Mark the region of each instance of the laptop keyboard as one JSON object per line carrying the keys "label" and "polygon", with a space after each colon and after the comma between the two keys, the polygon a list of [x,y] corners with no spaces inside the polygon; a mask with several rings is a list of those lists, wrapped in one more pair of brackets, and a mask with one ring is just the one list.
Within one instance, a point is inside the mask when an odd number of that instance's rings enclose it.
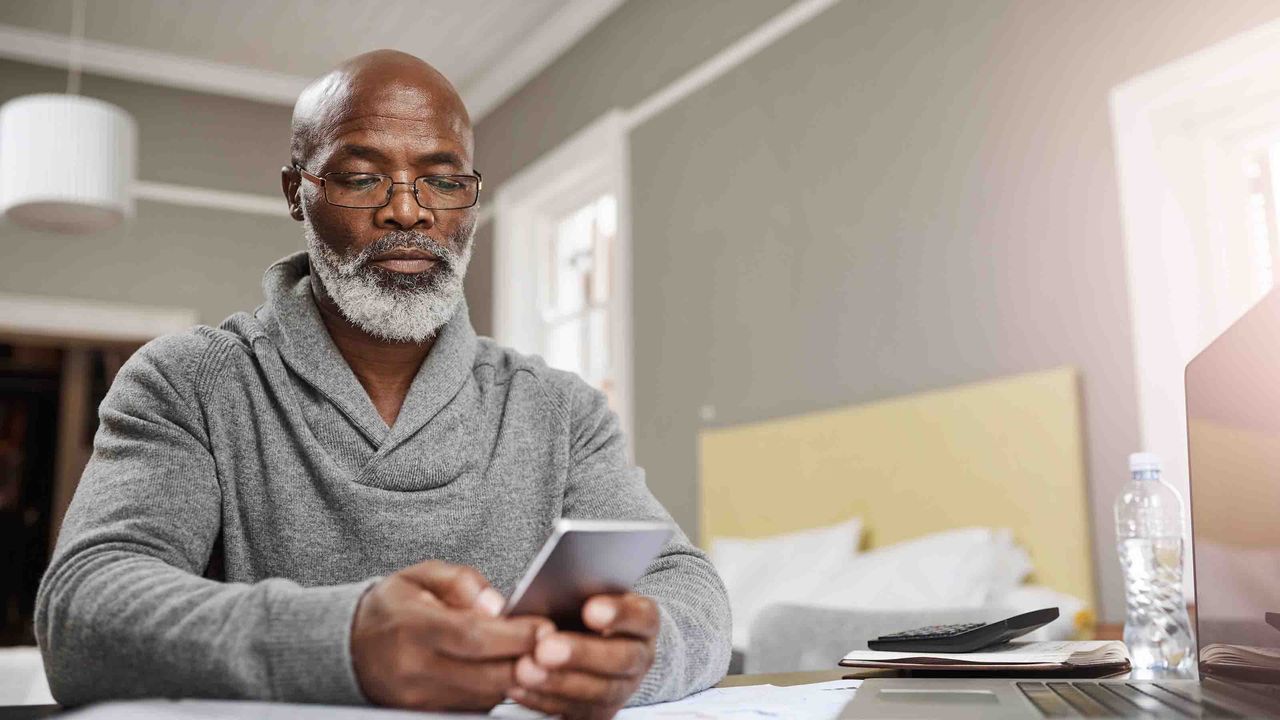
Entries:
{"label": "laptop keyboard", "polygon": [[1020,681],[1015,684],[1044,717],[1132,717],[1136,716],[1201,718],[1206,717],[1234,718],[1243,716],[1205,698],[1199,687],[1170,685],[1158,683],[1043,682]]}

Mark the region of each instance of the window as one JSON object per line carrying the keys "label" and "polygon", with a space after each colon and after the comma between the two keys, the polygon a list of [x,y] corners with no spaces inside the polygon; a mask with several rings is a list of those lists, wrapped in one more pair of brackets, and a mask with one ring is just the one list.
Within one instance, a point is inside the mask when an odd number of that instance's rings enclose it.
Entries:
{"label": "window", "polygon": [[1277,252],[1277,172],[1280,168],[1280,57],[1280,22],[1272,22],[1128,81],[1111,91],[1111,109],[1119,174],[1131,311],[1140,426],[1144,448],[1162,456],[1168,478],[1187,496],[1187,454],[1184,373],[1185,364],[1275,285]]}
{"label": "window", "polygon": [[603,194],[559,220],[549,241],[539,248],[548,279],[541,289],[541,314],[546,333],[546,360],[550,366],[575,372],[606,394],[614,406],[617,386],[610,360],[612,353],[609,320],[614,268],[612,262],[616,238],[617,202],[613,194]]}
{"label": "window", "polygon": [[571,371],[605,393],[629,437],[631,426],[630,358],[631,341],[629,224],[627,214],[627,152],[625,127],[620,113],[610,113],[500,186],[495,199],[495,339],[522,352],[541,355],[551,367]]}

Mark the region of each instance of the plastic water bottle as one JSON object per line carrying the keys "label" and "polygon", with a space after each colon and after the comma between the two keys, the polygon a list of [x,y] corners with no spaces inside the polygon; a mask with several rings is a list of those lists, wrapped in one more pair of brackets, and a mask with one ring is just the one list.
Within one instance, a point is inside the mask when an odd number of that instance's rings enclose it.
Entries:
{"label": "plastic water bottle", "polygon": [[1159,674],[1187,674],[1194,663],[1194,646],[1183,591],[1183,506],[1177,491],[1160,478],[1160,459],[1152,453],[1135,453],[1129,457],[1131,480],[1123,487],[1115,506],[1117,545],[1126,591],[1126,616],[1124,638],[1135,671]]}

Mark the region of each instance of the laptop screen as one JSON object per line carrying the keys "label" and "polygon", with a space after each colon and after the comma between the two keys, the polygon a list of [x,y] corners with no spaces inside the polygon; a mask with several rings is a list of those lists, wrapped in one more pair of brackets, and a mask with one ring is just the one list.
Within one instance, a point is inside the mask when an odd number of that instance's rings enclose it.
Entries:
{"label": "laptop screen", "polygon": [[1200,675],[1280,685],[1280,373],[1280,291],[1273,290],[1187,365],[1186,376],[1191,503]]}

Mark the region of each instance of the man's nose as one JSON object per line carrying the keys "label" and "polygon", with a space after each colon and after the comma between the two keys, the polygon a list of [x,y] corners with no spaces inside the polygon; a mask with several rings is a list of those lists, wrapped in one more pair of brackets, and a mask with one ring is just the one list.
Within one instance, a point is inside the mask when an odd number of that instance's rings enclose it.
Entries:
{"label": "man's nose", "polygon": [[421,207],[415,197],[413,185],[406,183],[397,183],[392,186],[392,193],[388,204],[378,209],[375,215],[375,221],[379,226],[399,229],[428,228],[433,227],[435,219],[433,211]]}

